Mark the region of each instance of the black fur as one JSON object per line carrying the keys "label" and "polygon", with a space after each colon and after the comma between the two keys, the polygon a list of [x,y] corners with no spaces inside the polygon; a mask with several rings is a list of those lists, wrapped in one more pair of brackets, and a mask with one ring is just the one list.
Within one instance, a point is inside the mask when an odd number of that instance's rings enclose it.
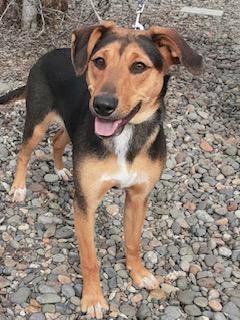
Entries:
{"label": "black fur", "polygon": [[146,36],[140,35],[142,36],[138,36],[136,39],[137,44],[140,46],[149,57],[151,60],[153,64],[156,69],[161,70],[163,66],[163,60],[159,51],[157,47],[152,41],[151,39]]}

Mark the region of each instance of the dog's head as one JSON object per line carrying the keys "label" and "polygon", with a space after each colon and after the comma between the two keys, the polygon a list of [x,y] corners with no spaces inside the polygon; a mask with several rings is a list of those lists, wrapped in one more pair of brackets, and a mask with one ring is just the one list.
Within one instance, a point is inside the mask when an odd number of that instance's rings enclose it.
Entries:
{"label": "dog's head", "polygon": [[78,76],[86,72],[88,86],[91,96],[89,107],[95,119],[95,133],[99,135],[109,137],[119,133],[127,123],[137,124],[146,121],[155,113],[159,106],[159,99],[162,89],[164,81],[164,77],[171,65],[181,63],[193,74],[200,74],[202,66],[202,57],[193,51],[177,32],[171,29],[158,27],[153,27],[146,31],[119,28],[113,22],[106,22],[101,25],[81,28],[72,34],[72,60],[75,71]]}

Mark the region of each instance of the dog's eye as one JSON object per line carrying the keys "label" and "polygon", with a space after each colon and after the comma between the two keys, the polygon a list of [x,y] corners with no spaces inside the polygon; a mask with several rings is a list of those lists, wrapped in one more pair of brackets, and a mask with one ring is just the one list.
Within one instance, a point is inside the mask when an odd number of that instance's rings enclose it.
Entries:
{"label": "dog's eye", "polygon": [[97,68],[101,70],[105,69],[106,65],[105,60],[103,58],[99,57],[93,60],[94,64]]}
{"label": "dog's eye", "polygon": [[144,72],[148,67],[143,63],[141,62],[135,62],[135,64],[134,62],[130,68],[131,73],[136,74]]}

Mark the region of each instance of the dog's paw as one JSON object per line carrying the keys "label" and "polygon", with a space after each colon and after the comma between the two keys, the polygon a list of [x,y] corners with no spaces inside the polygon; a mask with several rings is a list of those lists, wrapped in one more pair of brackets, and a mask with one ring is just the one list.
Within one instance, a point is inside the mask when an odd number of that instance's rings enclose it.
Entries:
{"label": "dog's paw", "polygon": [[148,290],[152,290],[158,287],[159,286],[159,282],[156,277],[153,276],[150,271],[149,272],[146,268],[142,267],[141,269],[138,269],[138,271],[134,271],[133,268],[130,272],[130,274],[134,284],[138,287],[140,288],[144,288]]}
{"label": "dog's paw", "polygon": [[58,176],[60,180],[62,180],[66,182],[70,180],[68,179],[71,179],[72,175],[70,171],[66,168],[61,169],[59,170],[55,168],[55,171]]}
{"label": "dog's paw", "polygon": [[103,319],[104,314],[108,309],[109,308],[107,303],[102,294],[99,294],[99,295],[92,293],[94,294],[88,295],[84,295],[81,300],[81,310],[82,312],[88,314],[86,315],[92,318],[101,319]]}
{"label": "dog's paw", "polygon": [[13,186],[10,191],[9,194],[12,195],[12,201],[15,202],[22,202],[24,201],[26,197],[27,190],[24,186],[24,188],[18,188]]}
{"label": "dog's paw", "polygon": [[147,290],[151,290],[156,289],[159,285],[159,283],[157,279],[150,273],[149,275],[142,278],[141,282],[141,286],[142,288],[146,288]]}

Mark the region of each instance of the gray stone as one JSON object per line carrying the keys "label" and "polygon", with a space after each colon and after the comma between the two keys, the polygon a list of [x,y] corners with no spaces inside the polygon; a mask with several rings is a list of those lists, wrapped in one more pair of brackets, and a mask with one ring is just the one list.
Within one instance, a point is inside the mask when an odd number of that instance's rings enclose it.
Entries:
{"label": "gray stone", "polygon": [[188,286],[188,282],[187,278],[183,277],[179,278],[177,280],[177,287],[182,290],[186,290]]}
{"label": "gray stone", "polygon": [[207,266],[212,267],[217,261],[217,256],[210,254],[211,255],[206,255],[204,260]]}
{"label": "gray stone", "polygon": [[4,145],[0,144],[0,160],[4,160],[8,157],[9,153],[7,149]]}
{"label": "gray stone", "polygon": [[49,286],[45,284],[40,284],[38,288],[39,292],[43,294],[50,293],[55,293],[57,292],[55,288],[51,286]]}
{"label": "gray stone", "polygon": [[22,287],[21,287],[14,293],[10,296],[10,299],[12,303],[19,304],[25,303],[29,297],[31,293],[31,291],[28,287],[24,286]]}
{"label": "gray stone", "polygon": [[215,312],[213,316],[213,320],[227,320],[223,313],[221,312]]}
{"label": "gray stone", "polygon": [[119,310],[120,308],[121,313],[122,313],[128,317],[129,318],[134,317],[136,312],[136,309],[132,306],[126,303],[124,303],[120,306]]}
{"label": "gray stone", "polygon": [[179,223],[175,221],[174,223],[173,221],[172,227],[171,227],[173,232],[175,235],[179,235],[181,232],[181,227]]}
{"label": "gray stone", "polygon": [[204,297],[196,297],[194,300],[194,304],[196,304],[198,306],[203,308],[207,306],[208,304],[208,300]]}
{"label": "gray stone", "polygon": [[151,312],[148,307],[146,303],[142,303],[137,311],[136,315],[137,319],[142,320],[146,319],[147,317],[150,313]]}
{"label": "gray stone", "polygon": [[225,151],[226,153],[227,154],[231,156],[232,156],[236,155],[238,150],[237,151],[237,147],[233,145],[229,145]]}
{"label": "gray stone", "polygon": [[37,221],[40,223],[45,224],[43,225],[48,224],[52,224],[53,222],[53,221],[52,217],[50,217],[45,215],[41,215],[39,216]]}
{"label": "gray stone", "polygon": [[4,94],[11,90],[11,86],[9,84],[2,82],[0,82],[0,95]]}
{"label": "gray stone", "polygon": [[195,293],[193,291],[189,290],[184,290],[186,291],[180,291],[178,295],[178,300],[182,303],[188,305],[192,304],[195,297]]}
{"label": "gray stone", "polygon": [[231,320],[235,320],[239,319],[240,311],[240,310],[234,303],[230,301],[231,302],[228,302],[225,306],[224,304],[223,310],[222,310],[225,315]]}
{"label": "gray stone", "polygon": [[201,311],[200,308],[199,308],[195,305],[186,305],[184,309],[185,311],[188,315],[196,317],[196,316],[200,316],[201,315]]}
{"label": "gray stone", "polygon": [[29,320],[45,320],[45,317],[43,313],[33,313],[29,318]]}
{"label": "gray stone", "polygon": [[179,307],[175,306],[168,306],[165,308],[164,315],[160,318],[163,320],[176,320],[181,319],[182,315],[182,313]]}
{"label": "gray stone", "polygon": [[44,314],[47,313],[55,313],[55,305],[51,304],[44,304],[42,307],[42,311]]}
{"label": "gray stone", "polygon": [[213,217],[210,216],[206,211],[202,210],[197,210],[196,213],[198,219],[204,222],[209,223],[213,222],[214,221]]}
{"label": "gray stone", "polygon": [[65,260],[65,256],[62,254],[56,254],[52,257],[53,261],[53,262],[58,263],[64,262]]}
{"label": "gray stone", "polygon": [[49,183],[53,183],[58,181],[58,175],[54,174],[47,174],[44,176],[44,180]]}
{"label": "gray stone", "polygon": [[46,304],[57,303],[61,301],[60,295],[59,297],[57,294],[51,293],[45,293],[47,294],[43,294],[36,297],[36,300],[41,304]]}
{"label": "gray stone", "polygon": [[224,176],[229,176],[234,174],[235,172],[235,171],[232,166],[226,165],[227,166],[223,166],[221,170]]}
{"label": "gray stone", "polygon": [[156,264],[158,260],[157,255],[154,251],[148,251],[144,256],[144,260],[147,262],[149,262],[153,264]]}
{"label": "gray stone", "polygon": [[70,227],[66,226],[65,226],[61,228],[56,230],[56,234],[55,235],[57,239],[63,238],[64,239],[65,239],[73,237],[74,234],[72,229]]}
{"label": "gray stone", "polygon": [[232,251],[227,247],[219,247],[219,254],[226,257],[230,257],[232,255]]}
{"label": "gray stone", "polygon": [[70,298],[74,296],[75,296],[75,292],[72,285],[68,284],[63,284],[62,287],[62,293],[65,297]]}

